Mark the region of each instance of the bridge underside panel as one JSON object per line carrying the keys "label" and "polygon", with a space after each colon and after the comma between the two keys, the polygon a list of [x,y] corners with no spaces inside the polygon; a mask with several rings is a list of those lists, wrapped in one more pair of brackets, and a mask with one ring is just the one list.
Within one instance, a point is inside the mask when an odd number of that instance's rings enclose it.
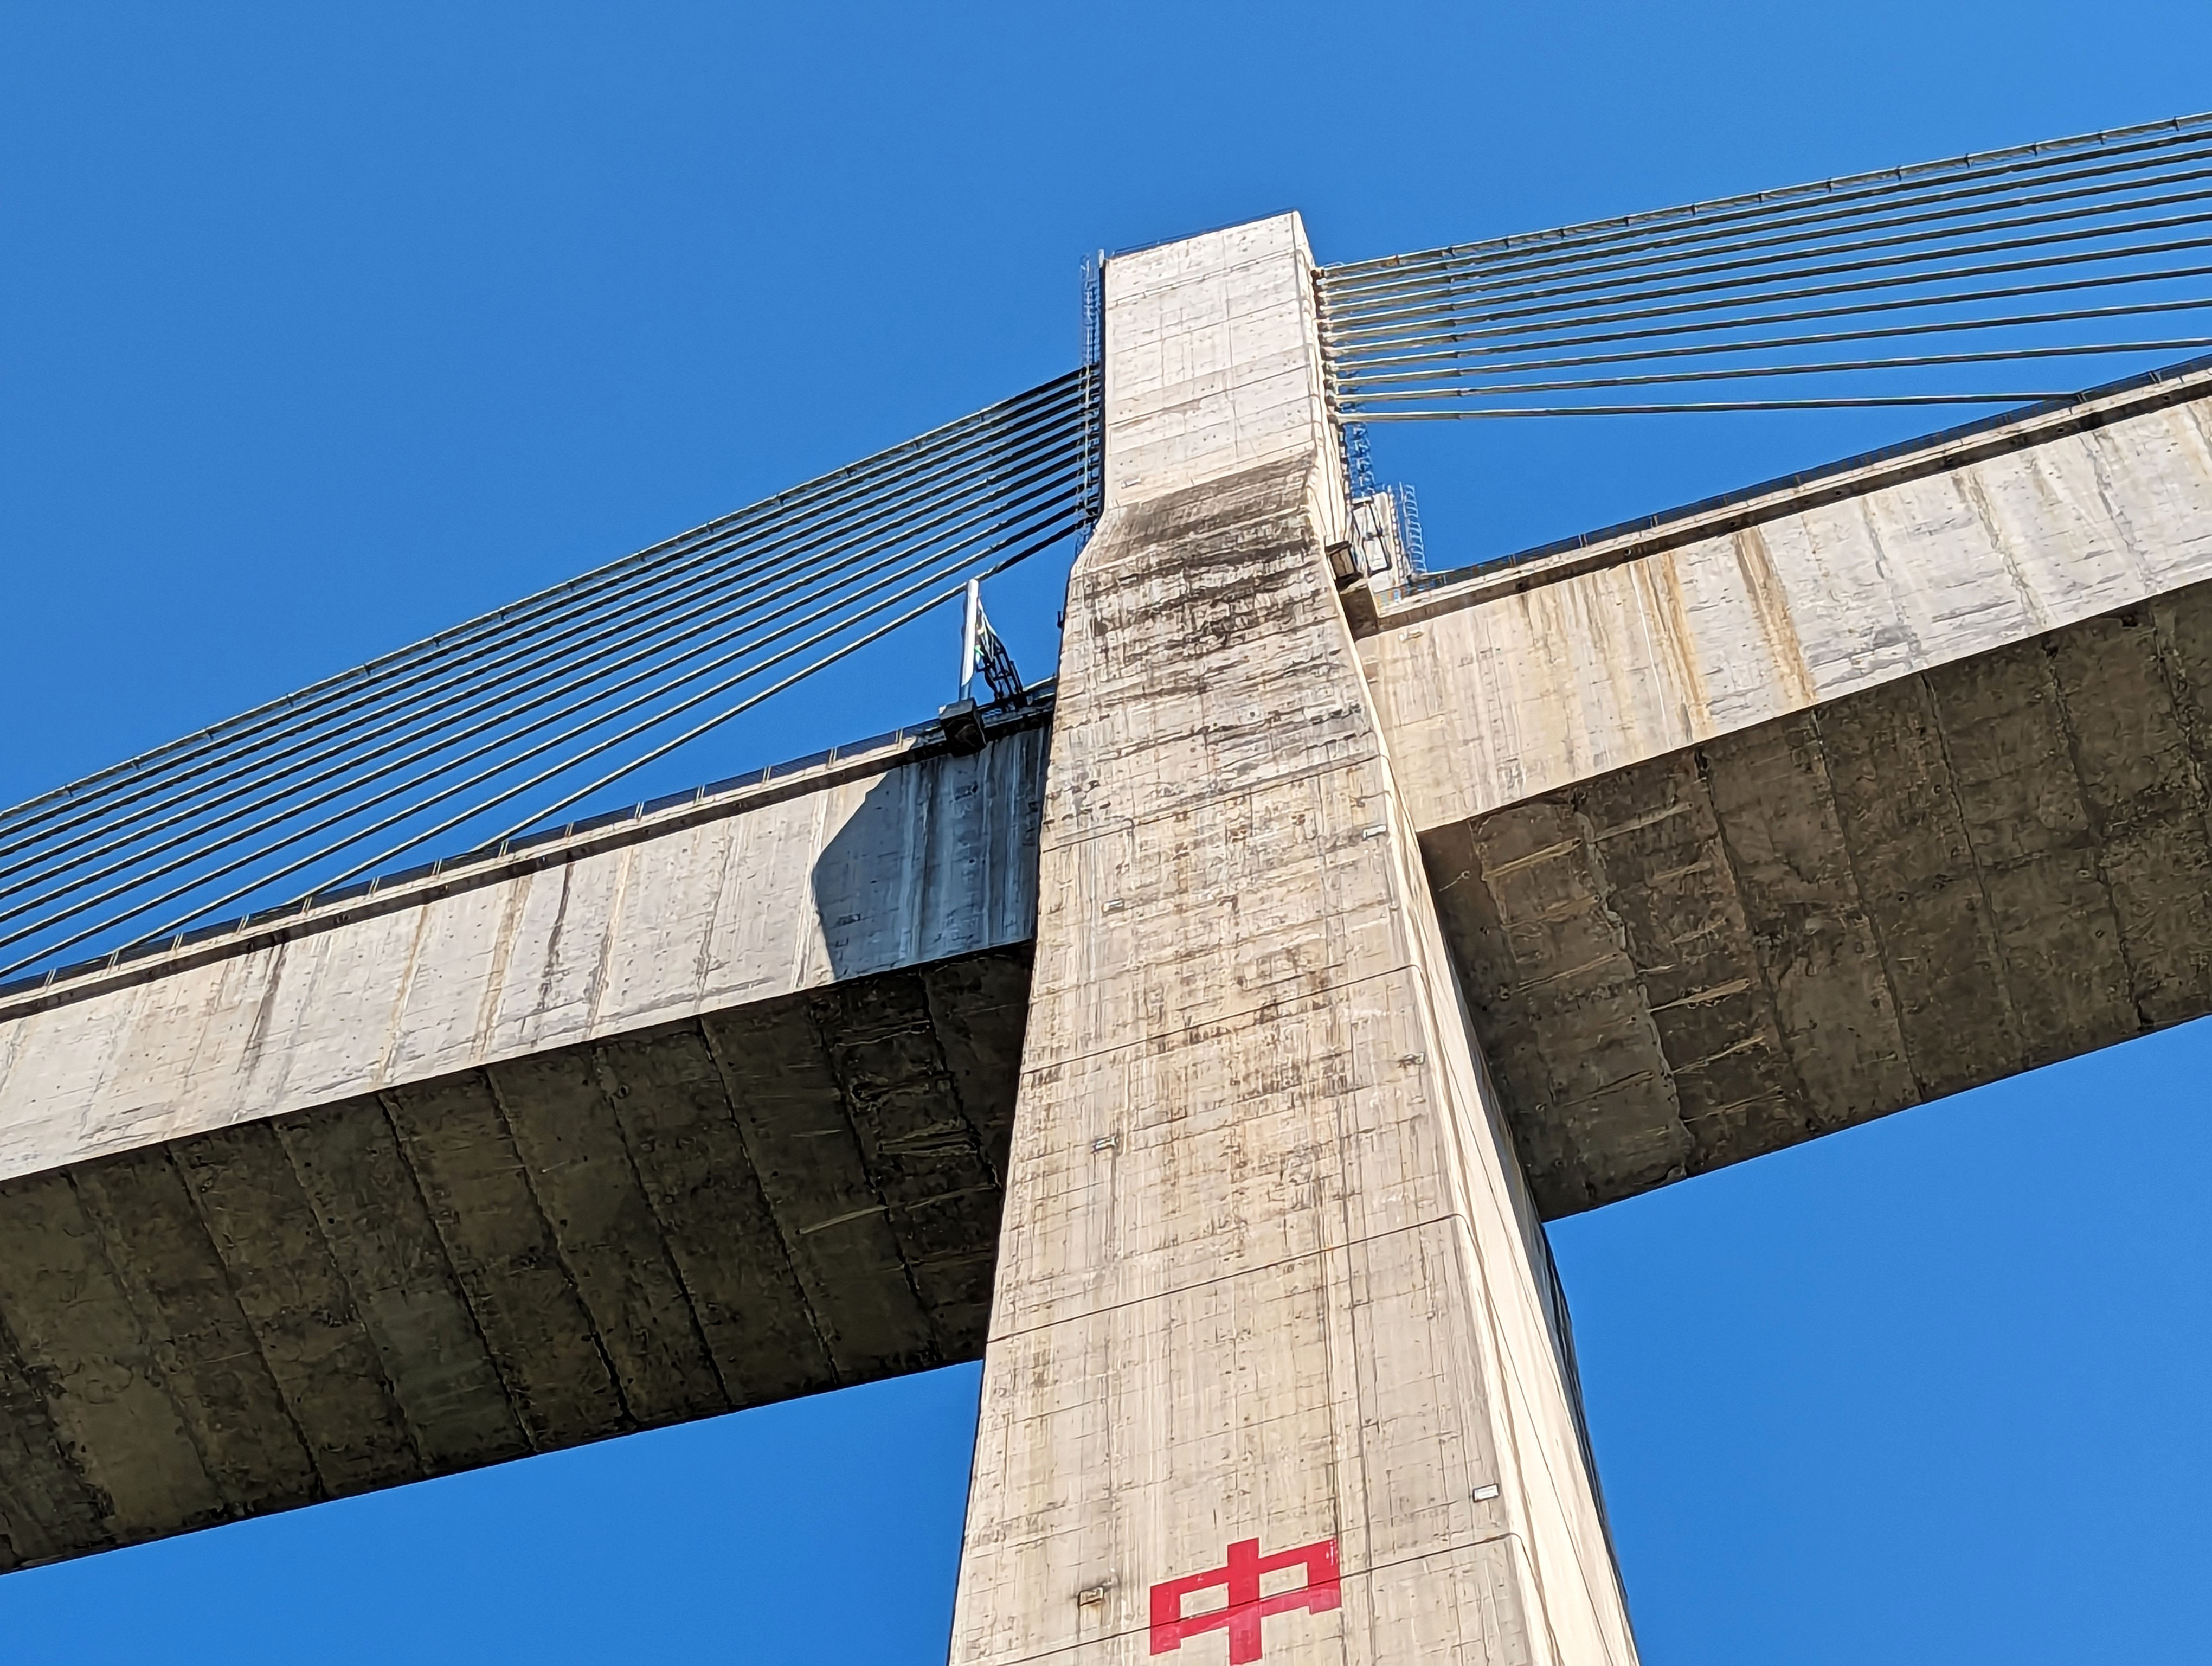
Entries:
{"label": "bridge underside panel", "polygon": [[986,1331],[1030,970],[1027,944],[851,981],[133,1150],[0,1183],[0,1569],[47,1560],[979,1355]]}
{"label": "bridge underside panel", "polygon": [[1540,1209],[1566,1215],[2212,1011],[2212,585],[2202,584],[1694,745],[1423,836],[1425,860]]}

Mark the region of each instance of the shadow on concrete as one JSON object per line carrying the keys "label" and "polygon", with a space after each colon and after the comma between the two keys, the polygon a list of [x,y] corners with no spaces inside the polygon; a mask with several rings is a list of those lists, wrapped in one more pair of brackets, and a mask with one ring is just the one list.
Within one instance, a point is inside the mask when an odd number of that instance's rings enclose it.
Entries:
{"label": "shadow on concrete", "polygon": [[832,976],[842,982],[913,964],[920,955],[921,916],[933,900],[927,893],[933,865],[929,860],[936,774],[943,761],[928,759],[888,771],[871,783],[860,805],[823,847],[809,879]]}

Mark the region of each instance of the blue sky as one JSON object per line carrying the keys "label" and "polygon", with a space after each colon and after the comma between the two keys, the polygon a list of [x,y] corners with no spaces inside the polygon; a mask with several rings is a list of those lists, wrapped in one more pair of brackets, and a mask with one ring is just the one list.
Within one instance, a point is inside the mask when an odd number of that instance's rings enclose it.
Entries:
{"label": "blue sky", "polygon": [[[0,801],[13,801],[1046,379],[1076,357],[1082,255],[1297,206],[1324,258],[1354,258],[2166,116],[2212,106],[2212,13],[2198,3],[1492,4],[992,6],[24,6],[0,2]],[[2192,1657],[2211,1529],[2206,1080],[2212,1039],[2197,1025],[1563,1223],[1554,1234],[1577,1319],[1596,1442],[1645,1657],[1657,1665]],[[976,1388],[964,1369],[656,1434],[0,1580],[0,1661],[941,1661]],[[1868,415],[1617,424],[1601,436],[1495,424],[1377,436],[1379,471],[1419,486],[1433,558],[1449,565],[1821,461],[1923,425]],[[926,715],[951,692],[955,626],[947,619],[717,739],[701,779]],[[1030,672],[1050,667],[1061,569],[1044,562],[996,582],[992,612]]]}

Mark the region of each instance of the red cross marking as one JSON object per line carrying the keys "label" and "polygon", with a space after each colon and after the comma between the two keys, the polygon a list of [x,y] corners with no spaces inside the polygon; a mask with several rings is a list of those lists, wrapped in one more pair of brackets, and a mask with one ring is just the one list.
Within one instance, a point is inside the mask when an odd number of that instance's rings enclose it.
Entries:
{"label": "red cross marking", "polygon": [[[1151,1589],[1151,1655],[1178,1651],[1185,1639],[1216,1628],[1227,1630],[1230,1666],[1247,1666],[1261,1660],[1262,1618],[1299,1608],[1318,1614],[1340,1606],[1340,1589],[1335,1541],[1326,1540],[1262,1558],[1256,1537],[1229,1544],[1225,1566],[1155,1584]],[[1262,1596],[1261,1576],[1302,1565],[1306,1577],[1300,1587]],[[1226,1586],[1226,1605],[1186,1617],[1182,1603],[1192,1593]]]}

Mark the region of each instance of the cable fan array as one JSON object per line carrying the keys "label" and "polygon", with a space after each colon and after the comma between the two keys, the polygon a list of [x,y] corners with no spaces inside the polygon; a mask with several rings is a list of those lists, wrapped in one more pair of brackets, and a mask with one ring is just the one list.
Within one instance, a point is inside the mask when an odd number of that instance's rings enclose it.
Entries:
{"label": "cable fan array", "polygon": [[1000,572],[1082,530],[1097,513],[1097,372],[1091,366],[474,621],[0,813],[0,977],[95,946],[116,954],[160,943],[210,917],[286,912],[428,844],[495,849],[964,592],[968,580]]}
{"label": "cable fan array", "polygon": [[1520,236],[1328,267],[1319,274],[1322,332],[1339,413],[1357,422],[2014,403],[2068,396],[2084,379],[2039,371],[2039,386],[1988,386],[1986,368],[2206,349],[2212,289],[2212,115],[2197,117]]}

